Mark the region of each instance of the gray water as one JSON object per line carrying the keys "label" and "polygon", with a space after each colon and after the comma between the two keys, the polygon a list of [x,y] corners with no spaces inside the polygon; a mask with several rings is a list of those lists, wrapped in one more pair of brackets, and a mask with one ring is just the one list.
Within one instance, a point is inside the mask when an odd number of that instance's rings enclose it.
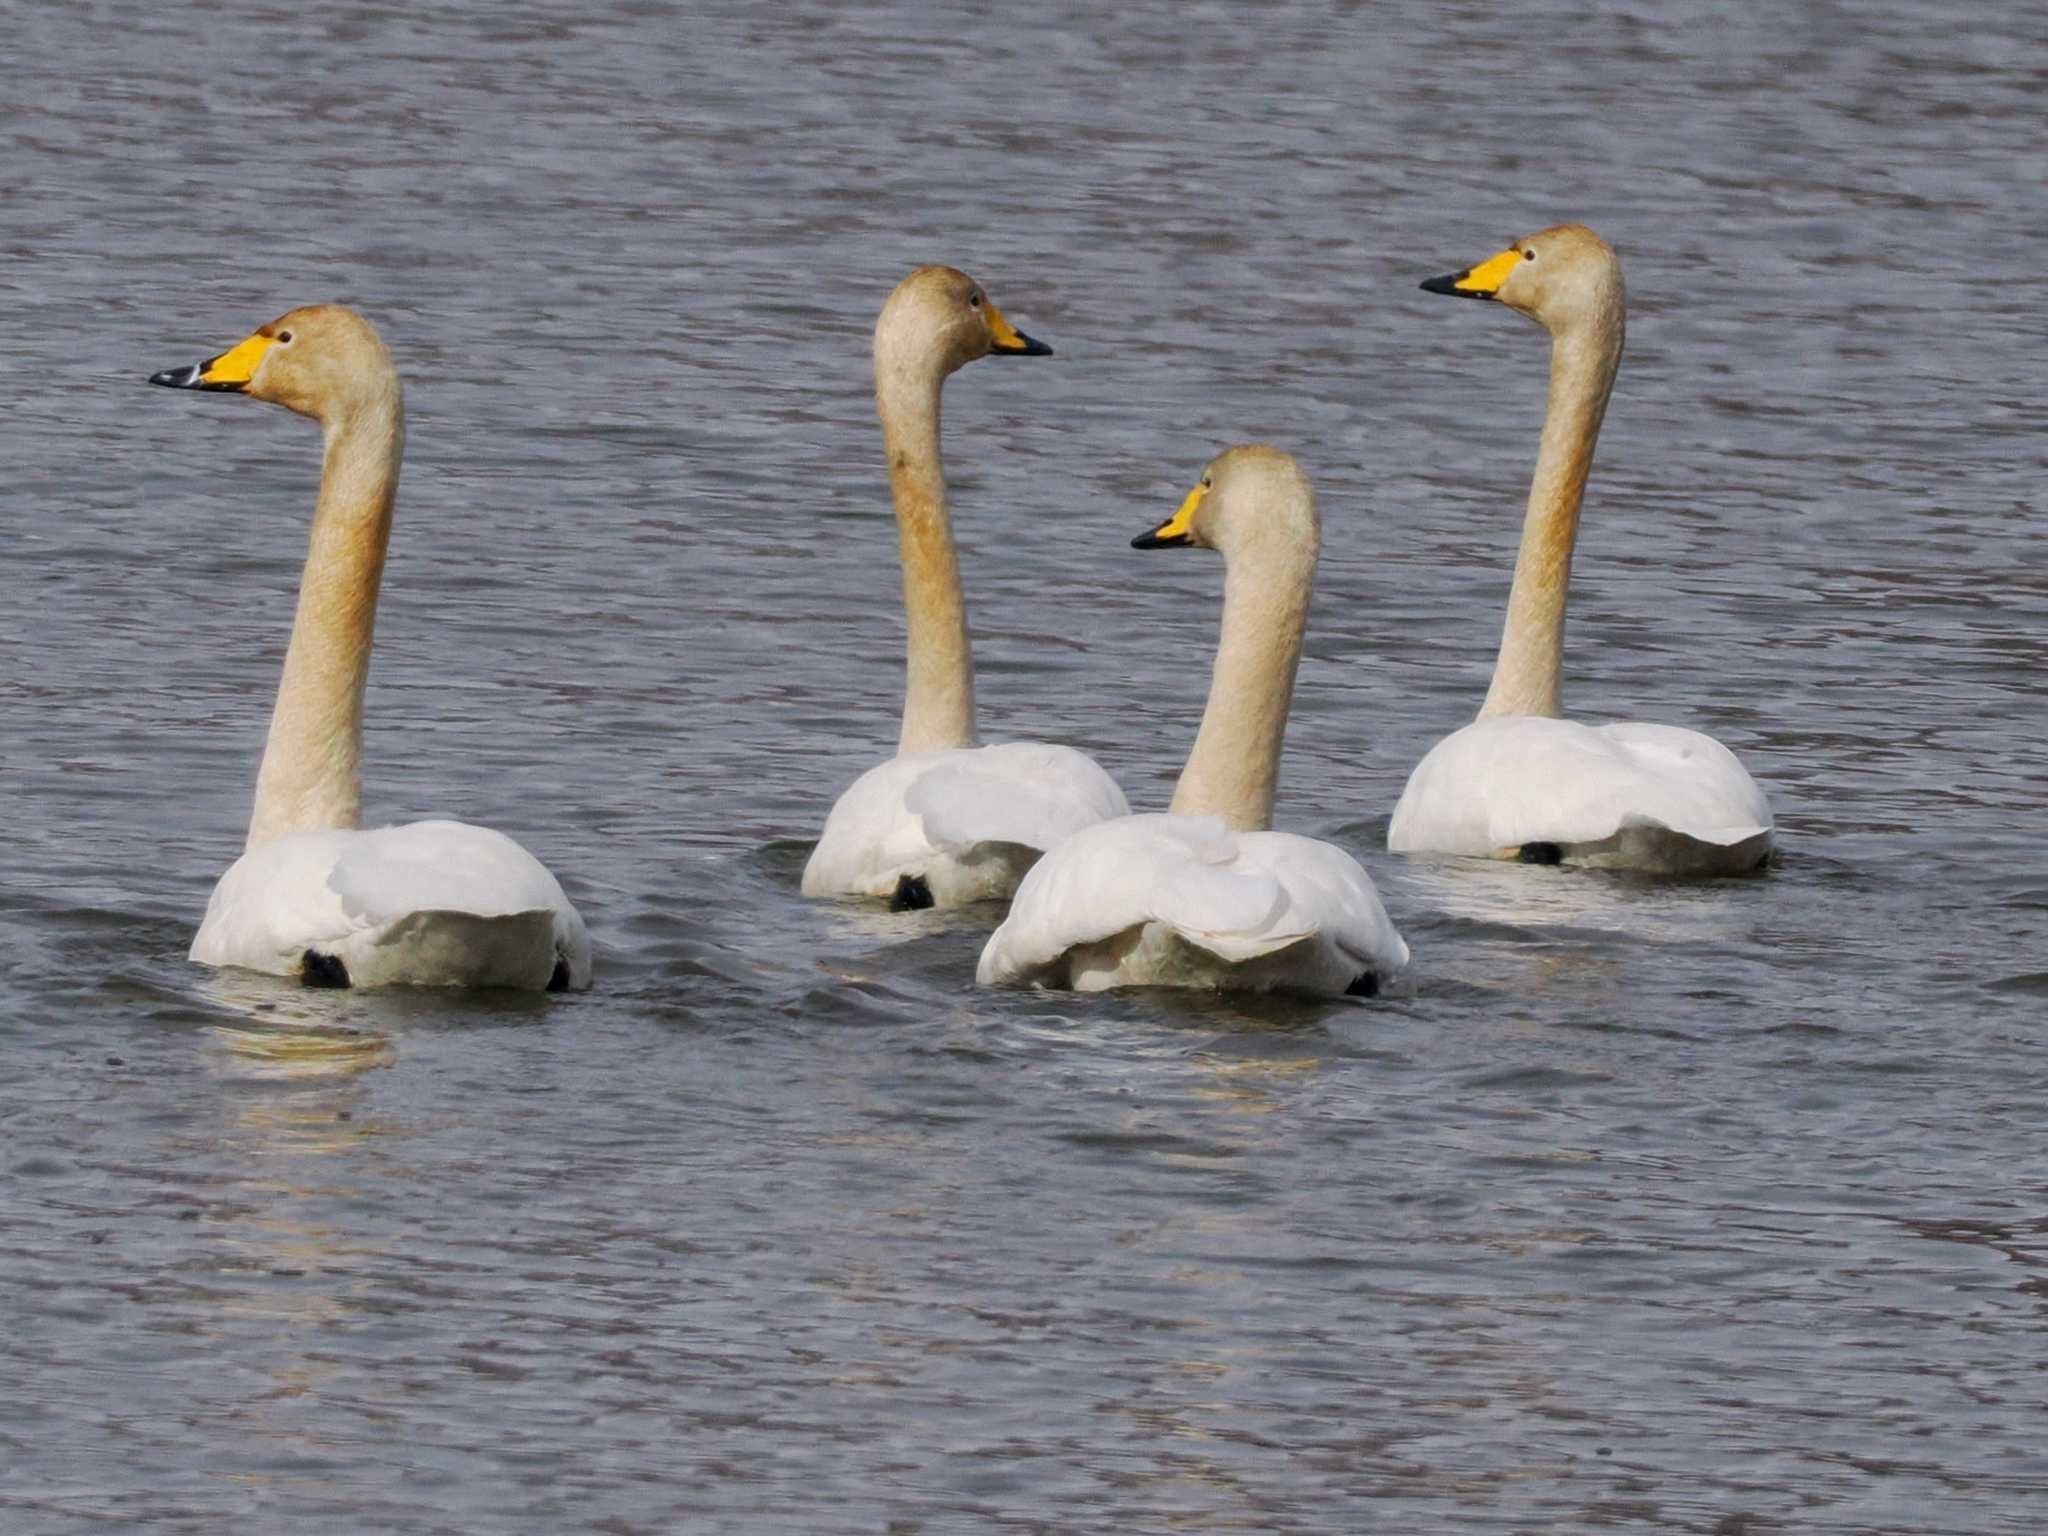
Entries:
{"label": "gray water", "polygon": [[[2041,525],[2048,44],[2032,4],[1244,6],[596,8],[0,3],[0,330],[12,382],[0,492],[0,779],[9,841],[0,877],[0,1530],[190,1532],[2028,1532],[2048,1525],[2048,861],[2041,856],[2048,563]],[[989,737],[1053,736],[1094,752],[1144,806],[1163,804],[1201,709],[1221,575],[1213,559],[1130,551],[1223,444],[1264,436],[1295,450],[1319,486],[1325,550],[1278,820],[1358,851],[1417,955],[1408,984],[1375,1003],[978,993],[972,963],[995,912],[901,915],[803,902],[797,873],[834,794],[894,743],[901,619],[865,349],[879,301],[911,264],[968,268],[1055,359],[967,368],[948,386],[948,448]],[[407,379],[411,437],[368,705],[369,815],[456,814],[513,832],[559,872],[598,941],[597,989],[567,1000],[310,993],[184,961],[211,883],[237,852],[319,470],[312,428],[255,402],[147,390],[148,372],[210,355],[294,303],[355,303],[382,328]],[[1543,401],[1545,339],[1517,316],[1415,289],[1560,218],[1589,221],[1622,251],[1634,310],[1576,564],[1567,692],[1574,713],[1693,724],[1735,747],[1779,810],[1782,863],[1759,880],[1679,884],[1389,857],[1384,826],[1409,766],[1482,697]]]}

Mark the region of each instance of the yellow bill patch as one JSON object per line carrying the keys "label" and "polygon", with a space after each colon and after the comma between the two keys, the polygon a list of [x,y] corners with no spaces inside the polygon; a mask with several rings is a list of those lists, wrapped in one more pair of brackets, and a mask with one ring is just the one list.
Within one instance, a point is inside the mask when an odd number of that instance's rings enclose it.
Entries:
{"label": "yellow bill patch", "polygon": [[249,383],[263,356],[275,343],[273,338],[259,334],[253,335],[202,367],[199,378],[201,384],[211,386],[241,385]]}
{"label": "yellow bill patch", "polygon": [[1522,252],[1512,247],[1495,255],[1454,280],[1453,286],[1457,291],[1488,294],[1496,294],[1507,277],[1523,259]]}
{"label": "yellow bill patch", "polygon": [[1191,542],[1194,516],[1208,489],[1205,484],[1199,484],[1190,492],[1174,515],[1149,533],[1140,536],[1133,541],[1134,547],[1145,548],[1168,547]]}
{"label": "yellow bill patch", "polygon": [[1024,337],[1003,315],[991,300],[984,299],[983,308],[990,330],[994,349],[1001,351],[1023,351],[1027,345]]}

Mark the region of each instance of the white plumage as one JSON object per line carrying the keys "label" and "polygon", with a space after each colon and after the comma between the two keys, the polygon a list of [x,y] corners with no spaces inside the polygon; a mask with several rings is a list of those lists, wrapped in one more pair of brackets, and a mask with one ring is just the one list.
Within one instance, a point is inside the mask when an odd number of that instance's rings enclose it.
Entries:
{"label": "white plumage", "polygon": [[343,964],[351,986],[401,984],[528,988],[588,986],[592,965],[585,925],[547,869],[510,837],[487,828],[451,821],[423,821],[375,830],[316,830],[283,835],[246,852],[217,883],[190,954],[196,962],[294,976],[305,973],[307,952]]}
{"label": "white plumage", "polygon": [[1734,872],[1756,868],[1769,854],[1772,816],[1763,793],[1726,746],[1698,732],[1674,726],[1629,722],[1597,726],[1538,716],[1495,716],[1471,723],[1435,745],[1411,775],[1391,821],[1387,845],[1395,852],[1427,851],[1493,857],[1510,856],[1529,844],[1553,844],[1567,863],[1674,874]]}
{"label": "white plumage", "polygon": [[863,774],[836,802],[803,875],[805,896],[858,895],[889,897],[904,878],[923,879],[936,906],[1008,897],[1041,852],[1094,822],[1129,813],[1123,792],[1093,760],[1072,748],[1040,742],[911,753],[888,760]]}
{"label": "white plumage", "polygon": [[976,975],[981,985],[1041,984],[1087,990],[1156,985],[1341,995],[1367,977],[1382,978],[1404,969],[1409,955],[1361,865],[1342,849],[1313,839],[1276,831],[1230,832],[1218,817],[1146,813],[1090,826],[1054,848],[1024,878],[1005,922],[987,942]]}

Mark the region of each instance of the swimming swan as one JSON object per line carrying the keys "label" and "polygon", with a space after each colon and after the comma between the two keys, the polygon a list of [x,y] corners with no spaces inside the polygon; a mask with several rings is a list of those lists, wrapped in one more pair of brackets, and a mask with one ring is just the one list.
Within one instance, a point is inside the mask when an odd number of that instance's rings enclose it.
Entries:
{"label": "swimming swan", "polygon": [[1226,570],[1222,626],[1205,714],[1168,813],[1103,820],[1056,845],[1023,879],[1008,916],[981,954],[976,980],[984,985],[1035,983],[1089,990],[1138,985],[1370,995],[1409,958],[1366,873],[1352,856],[1332,844],[1267,829],[1318,553],[1319,527],[1310,483],[1291,456],[1265,445],[1244,445],[1216,457],[1172,519],[1133,541],[1139,549],[1197,545],[1221,552]]}
{"label": "swimming swan", "polygon": [[940,392],[947,375],[980,357],[1046,355],[1052,350],[1012,327],[972,278],[950,267],[916,269],[892,292],[877,321],[873,345],[877,400],[897,516],[907,627],[907,684],[898,754],[860,777],[837,801],[803,874],[803,895],[889,897],[893,908],[943,906],[1008,897],[1042,850],[1092,822],[1129,813],[1123,792],[1091,758],[1064,746],[1017,742],[977,748],[970,645],[939,448]]}
{"label": "swimming swan", "polygon": [[1681,874],[1725,874],[1755,870],[1767,860],[1774,836],[1771,813],[1763,793],[1728,749],[1699,731],[1637,722],[1589,726],[1561,718],[1561,661],[1569,572],[1582,499],[1596,440],[1623,349],[1625,298],[1620,263],[1608,245],[1583,225],[1561,225],[1524,238],[1474,268],[1422,283],[1427,291],[1500,301],[1542,323],[1554,338],[1549,399],[1497,665],[1478,720],[1437,743],[1413,771],[1389,825],[1388,848]]}
{"label": "swimming swan", "polygon": [[362,702],[404,439],[402,391],[396,371],[375,329],[347,308],[323,305],[294,309],[211,361],[158,372],[149,382],[167,387],[245,393],[317,419],[324,430],[324,467],[294,624],[257,784],[245,851],[218,882],[189,955],[196,962],[298,977],[309,984],[499,986],[556,990],[588,986],[592,959],[585,926],[551,874],[515,841],[493,830],[446,820],[359,831]]}

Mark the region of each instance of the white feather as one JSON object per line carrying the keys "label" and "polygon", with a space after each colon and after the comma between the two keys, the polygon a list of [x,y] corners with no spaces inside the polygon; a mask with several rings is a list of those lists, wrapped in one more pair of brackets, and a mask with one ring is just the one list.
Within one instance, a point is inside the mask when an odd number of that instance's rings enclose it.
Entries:
{"label": "white feather", "polygon": [[1765,795],[1728,749],[1708,736],[1678,727],[1630,722],[1596,726],[1540,716],[1496,716],[1474,722],[1436,744],[1412,773],[1389,826],[1390,850],[1503,857],[1529,843],[1557,844],[1567,862],[1669,873],[1710,873],[1754,869],[1769,852],[1774,824]]}
{"label": "white feather", "polygon": [[1091,758],[1066,746],[1025,742],[907,754],[884,762],[861,776],[837,801],[803,875],[805,896],[890,896],[904,876],[924,878],[937,905],[1008,897],[1043,850],[1097,821],[1129,814],[1123,792]]}
{"label": "white feather", "polygon": [[1216,817],[1148,813],[1099,823],[1061,842],[1024,878],[1007,917],[985,946],[976,974],[981,985],[1047,984],[1093,991],[1138,984],[1342,994],[1366,972],[1382,980],[1405,968],[1409,952],[1384,911],[1370,878],[1353,857],[1330,843],[1273,831],[1233,833]]}
{"label": "white feather", "polygon": [[286,834],[246,852],[219,880],[190,952],[194,962],[298,976],[308,951],[343,962],[352,985],[547,986],[559,960],[566,962],[570,987],[587,987],[592,968],[585,926],[550,872],[513,839],[490,829],[451,821],[425,821],[372,830],[322,830]]}

